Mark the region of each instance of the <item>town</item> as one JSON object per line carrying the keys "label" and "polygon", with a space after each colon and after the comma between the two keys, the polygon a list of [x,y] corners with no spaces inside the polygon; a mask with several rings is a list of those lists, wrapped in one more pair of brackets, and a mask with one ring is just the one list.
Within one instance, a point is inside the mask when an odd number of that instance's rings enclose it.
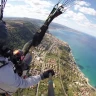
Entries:
{"label": "town", "polygon": [[[72,53],[70,47],[67,43],[60,40],[56,38],[50,34],[46,34],[45,38],[44,39],[40,45],[33,50],[31,50],[31,51],[33,58],[32,62],[31,63],[31,67],[29,73],[30,74],[34,76],[35,75],[39,74],[45,70],[50,69],[54,69],[55,73],[55,76],[53,78],[54,84],[53,82],[55,92],[57,95],[55,96],[96,96],[92,93],[96,91],[95,90],[88,82],[88,80],[80,70],[76,64],[74,57],[73,58]],[[47,81],[49,80],[47,80],[39,82],[41,83],[38,84],[40,85],[34,86],[39,89],[37,90],[35,94],[38,94],[35,96],[46,96],[47,94],[47,88],[48,86]],[[29,87],[33,89],[35,87]],[[56,91],[56,90],[60,90],[61,91]],[[64,54],[61,52],[65,52]],[[69,95],[72,94],[74,95]],[[51,41],[50,39],[51,37]],[[57,85],[58,84],[60,85]],[[59,95],[60,94],[62,95]]]}

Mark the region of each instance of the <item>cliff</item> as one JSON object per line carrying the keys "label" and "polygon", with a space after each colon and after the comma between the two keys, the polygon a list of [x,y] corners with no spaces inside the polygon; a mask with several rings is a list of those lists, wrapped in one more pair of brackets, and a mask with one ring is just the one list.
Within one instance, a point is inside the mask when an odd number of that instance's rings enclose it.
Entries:
{"label": "cliff", "polygon": [[[58,39],[50,34],[46,33],[46,34],[43,40],[40,45],[33,50],[30,50],[33,56],[33,58],[30,69],[29,74],[30,75],[34,75],[39,74],[43,71],[50,68],[54,69],[55,73],[55,75],[53,78],[55,94],[57,96],[96,96],[96,92],[94,88],[89,85],[88,80],[84,75],[79,69],[78,66],[77,66],[73,56],[69,45],[65,42]],[[9,38],[8,43],[9,41],[9,46],[15,49],[18,48],[22,48],[25,43],[31,39],[32,39],[34,34],[39,27],[39,26],[31,22],[21,20],[7,20],[6,23],[9,33]],[[23,96],[21,95],[28,96],[34,96],[38,93],[38,96],[41,96],[42,94],[45,96],[47,96],[48,84],[48,80],[44,80],[39,83],[40,84],[33,87],[32,85],[30,88],[22,90],[23,89],[19,89],[14,95],[15,96]],[[38,88],[38,92],[37,91]]]}
{"label": "cliff", "polygon": [[[42,42],[38,47],[39,48],[37,48],[39,52],[41,51],[40,57],[41,55],[42,57],[42,50],[44,55],[44,51],[47,51],[46,55],[43,59],[44,63],[43,66],[43,70],[51,68],[55,70],[55,77],[53,78],[54,84],[55,88],[54,86],[56,96],[95,96],[96,94],[95,88],[92,87],[88,82],[88,78],[85,77],[83,73],[79,70],[78,66],[77,66],[73,56],[69,45],[65,42],[58,39],[50,34],[46,34]],[[44,94],[45,96],[47,95],[47,91],[44,90],[47,90],[47,82],[49,82],[45,80],[40,83],[40,87],[39,90],[40,94],[38,95]]]}

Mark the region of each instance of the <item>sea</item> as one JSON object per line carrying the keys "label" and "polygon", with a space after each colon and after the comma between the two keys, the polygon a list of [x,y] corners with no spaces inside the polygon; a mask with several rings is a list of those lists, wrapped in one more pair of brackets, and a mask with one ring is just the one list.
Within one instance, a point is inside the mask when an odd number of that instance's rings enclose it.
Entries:
{"label": "sea", "polygon": [[72,50],[72,53],[79,68],[84,74],[87,79],[88,77],[89,81],[90,85],[91,85],[96,88],[96,38],[94,37],[81,32],[75,31],[66,30],[62,29],[49,29],[50,33],[57,37],[58,38],[68,43],[70,46]]}

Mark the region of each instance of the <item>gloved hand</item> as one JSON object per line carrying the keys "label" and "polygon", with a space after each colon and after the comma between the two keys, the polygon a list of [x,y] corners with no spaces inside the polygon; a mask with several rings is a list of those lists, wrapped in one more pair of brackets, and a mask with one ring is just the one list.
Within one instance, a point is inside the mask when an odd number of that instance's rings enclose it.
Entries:
{"label": "gloved hand", "polygon": [[49,78],[49,76],[50,72],[52,76],[56,74],[54,73],[53,69],[50,69],[46,71],[41,74],[40,75],[42,80],[48,78]]}

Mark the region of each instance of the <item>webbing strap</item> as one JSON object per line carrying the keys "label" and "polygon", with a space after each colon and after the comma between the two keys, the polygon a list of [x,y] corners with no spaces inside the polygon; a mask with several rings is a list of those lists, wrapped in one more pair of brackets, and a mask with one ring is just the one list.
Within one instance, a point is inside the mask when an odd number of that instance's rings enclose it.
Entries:
{"label": "webbing strap", "polygon": [[5,7],[7,0],[1,0],[1,9],[3,10]]}
{"label": "webbing strap", "polygon": [[1,11],[0,14],[1,12],[0,16],[1,14],[0,19],[1,21],[3,17],[3,13],[7,0],[1,0],[1,4],[0,8],[1,6],[0,11]]}
{"label": "webbing strap", "polygon": [[4,91],[6,95],[7,94],[8,96],[12,96],[8,93],[12,93],[14,92],[5,91],[4,89],[0,88],[0,90]]}
{"label": "webbing strap", "polygon": [[6,57],[4,60],[0,60],[0,68],[8,64],[8,59]]}
{"label": "webbing strap", "polygon": [[0,61],[0,68],[8,64],[9,63],[7,63],[4,61]]}

